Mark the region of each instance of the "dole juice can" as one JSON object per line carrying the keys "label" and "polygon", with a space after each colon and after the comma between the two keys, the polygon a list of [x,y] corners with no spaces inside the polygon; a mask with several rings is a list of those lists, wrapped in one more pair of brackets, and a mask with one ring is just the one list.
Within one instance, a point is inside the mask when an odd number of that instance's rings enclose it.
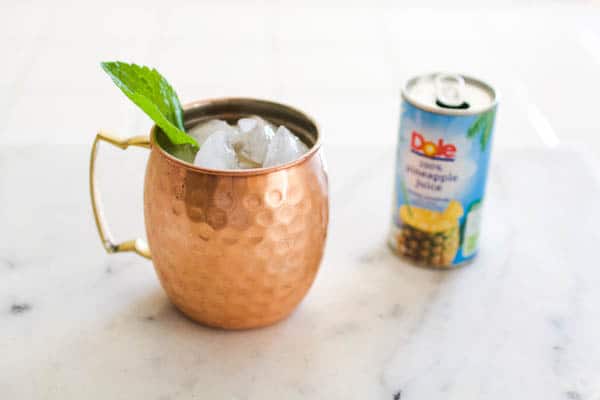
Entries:
{"label": "dole juice can", "polygon": [[444,74],[429,74],[408,80],[402,91],[402,105],[397,148],[392,225],[388,243],[397,254],[417,264],[439,268],[451,268],[471,261],[477,253],[479,242],[482,211],[497,103],[496,93],[491,86],[479,80],[467,76]]}

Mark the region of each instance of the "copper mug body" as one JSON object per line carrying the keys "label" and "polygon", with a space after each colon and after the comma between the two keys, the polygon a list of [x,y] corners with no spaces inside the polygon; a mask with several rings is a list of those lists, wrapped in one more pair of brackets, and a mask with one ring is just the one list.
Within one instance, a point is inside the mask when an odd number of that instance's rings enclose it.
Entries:
{"label": "copper mug body", "polygon": [[[228,329],[242,329],[260,327],[275,323],[290,314],[305,296],[316,276],[323,253],[328,225],[328,181],[321,148],[318,128],[312,119],[296,109],[276,103],[254,99],[230,98],[195,102],[184,107],[185,122],[188,127],[207,119],[218,118],[233,122],[244,116],[259,115],[275,124],[284,124],[309,146],[309,152],[294,162],[279,166],[261,169],[223,171],[200,168],[175,158],[158,145],[164,134],[156,126],[151,129],[150,136],[121,139],[99,132],[94,143],[90,164],[90,189],[95,218],[103,245],[108,252],[132,251],[151,259],[163,288],[174,305],[192,319],[207,325]],[[102,215],[95,180],[94,167],[99,141],[106,141],[123,148],[133,145],[150,148],[144,187],[144,213],[148,244],[140,238],[117,244],[112,238]]]}

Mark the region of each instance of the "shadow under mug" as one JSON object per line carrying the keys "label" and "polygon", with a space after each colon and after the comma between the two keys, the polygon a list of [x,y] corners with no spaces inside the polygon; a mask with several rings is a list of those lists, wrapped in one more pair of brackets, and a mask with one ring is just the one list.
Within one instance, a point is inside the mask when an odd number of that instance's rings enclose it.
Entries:
{"label": "shadow under mug", "polygon": [[[90,191],[95,220],[103,246],[109,253],[132,251],[151,260],[161,283],[170,300],[187,316],[206,325],[228,329],[244,329],[270,325],[286,317],[298,305],[314,281],[323,254],[328,224],[328,178],[322,154],[318,127],[312,119],[294,108],[277,103],[249,98],[224,98],[193,102],[183,107],[186,129],[204,120],[216,118],[233,122],[242,117],[258,115],[277,125],[285,125],[309,147],[309,151],[294,162],[269,168],[225,171],[201,168],[173,157],[158,144],[165,135],[157,126],[153,126],[150,135],[121,139],[102,132],[98,133],[92,146],[90,162]],[[95,161],[100,140],[125,149],[130,146],[149,147],[150,153],[146,168],[144,188],[144,215],[148,242],[138,239],[118,243],[112,238],[103,215],[95,180]]]}

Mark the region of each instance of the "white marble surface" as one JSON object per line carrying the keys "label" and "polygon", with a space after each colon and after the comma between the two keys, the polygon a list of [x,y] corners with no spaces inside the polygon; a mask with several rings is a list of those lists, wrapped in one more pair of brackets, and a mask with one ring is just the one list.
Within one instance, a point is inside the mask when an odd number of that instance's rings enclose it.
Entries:
{"label": "white marble surface", "polygon": [[[360,150],[355,147],[327,147],[332,193],[330,236],[321,270],[307,298],[290,318],[270,328],[243,332],[225,332],[206,328],[189,321],[170,304],[158,283],[150,263],[133,255],[105,255],[96,236],[86,190],[86,145],[1,148],[0,197],[0,328],[0,392],[5,399],[201,399],[472,399],[540,398],[549,399],[600,399],[600,333],[600,265],[598,261],[600,184],[593,172],[591,159],[571,150],[500,150],[495,153],[485,213],[482,254],[472,266],[446,272],[411,267],[393,256],[384,244],[389,215],[393,148],[367,147],[367,162],[358,167],[354,161]],[[103,166],[103,171],[113,176],[113,190],[120,192],[120,208],[111,207],[107,216],[114,221],[127,220],[130,228],[136,223],[140,185],[115,177],[115,166]],[[145,155],[140,150],[138,164],[130,169],[141,172]],[[52,167],[31,169],[31,159]],[[129,159],[131,154],[119,152],[119,158]]]}
{"label": "white marble surface", "polygon": [[[600,121],[597,110],[600,81],[600,3],[596,1],[391,1],[219,1],[106,0],[98,2],[24,0],[0,3],[0,192],[0,399],[263,399],[533,399],[600,400],[600,262],[598,258],[600,215]],[[313,115],[321,124],[331,176],[331,224],[326,253],[317,281],[298,310],[288,320],[265,330],[230,333],[211,330],[188,321],[167,302],[149,262],[132,255],[105,255],[96,236],[87,193],[87,161],[93,133],[101,127],[125,135],[147,132],[151,122],[119,93],[97,64],[106,59],[124,59],[156,66],[175,86],[184,102],[207,97],[240,95],[262,97],[293,104]],[[411,75],[434,70],[462,71],[490,80],[501,93],[481,256],[472,266],[447,273],[410,267],[393,256],[384,245],[389,215],[400,84]],[[118,238],[131,238],[144,231],[141,207],[145,151],[103,148],[99,167],[107,212]]]}

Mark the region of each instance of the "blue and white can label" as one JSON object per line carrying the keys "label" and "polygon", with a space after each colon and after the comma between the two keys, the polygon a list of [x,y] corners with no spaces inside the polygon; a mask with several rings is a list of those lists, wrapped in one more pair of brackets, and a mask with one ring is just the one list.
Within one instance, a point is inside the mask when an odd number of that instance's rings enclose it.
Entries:
{"label": "blue and white can label", "polygon": [[392,227],[389,240],[391,246],[400,255],[416,263],[439,268],[450,268],[469,261],[477,254],[480,236],[481,215],[487,178],[496,109],[496,95],[491,87],[475,79],[453,75],[441,75],[447,80],[440,83],[440,73],[412,79],[404,89],[398,138]]}

